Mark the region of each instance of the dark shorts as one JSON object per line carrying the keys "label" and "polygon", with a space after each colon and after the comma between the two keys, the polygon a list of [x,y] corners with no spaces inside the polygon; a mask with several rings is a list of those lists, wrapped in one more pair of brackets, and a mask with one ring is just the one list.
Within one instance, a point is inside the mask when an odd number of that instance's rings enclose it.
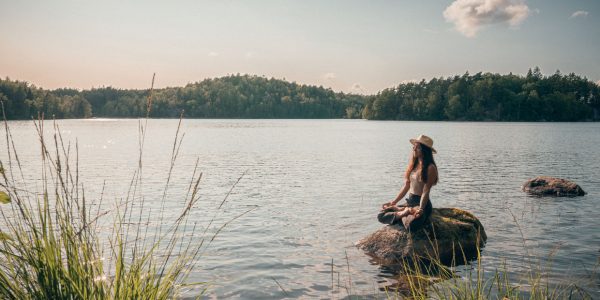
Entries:
{"label": "dark shorts", "polygon": [[[404,228],[410,231],[414,231],[421,228],[429,218],[432,211],[431,198],[427,204],[422,215],[418,219],[413,215],[409,215],[401,218],[397,218],[394,211],[388,209],[380,211],[377,217],[380,222],[386,224],[402,224]],[[407,202],[398,206],[411,207],[419,206],[420,202],[420,196],[411,194],[404,200]]]}

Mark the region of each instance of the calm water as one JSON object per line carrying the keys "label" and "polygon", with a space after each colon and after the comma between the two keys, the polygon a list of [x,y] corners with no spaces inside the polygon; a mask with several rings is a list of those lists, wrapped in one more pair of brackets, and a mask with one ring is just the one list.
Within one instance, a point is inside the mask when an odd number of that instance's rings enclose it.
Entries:
{"label": "calm water", "polygon": [[[381,227],[374,217],[381,204],[394,198],[402,184],[402,175],[411,151],[410,138],[422,133],[432,136],[438,153],[436,157],[441,180],[431,193],[433,207],[456,207],[473,212],[483,222],[489,240],[482,253],[485,268],[490,271],[504,263],[508,265],[515,282],[519,282],[526,258],[552,256],[552,282],[576,281],[596,297],[600,297],[600,281],[594,269],[599,264],[600,244],[600,150],[600,123],[471,123],[427,122],[382,122],[355,120],[183,120],[182,130],[185,134],[167,198],[167,217],[175,217],[178,211],[169,207],[179,205],[186,190],[197,159],[203,176],[200,202],[195,207],[193,219],[204,225],[212,218],[220,225],[253,208],[251,212],[229,224],[204,251],[190,280],[212,281],[208,297],[270,298],[299,297],[341,298],[349,295],[384,296],[378,289],[394,283],[394,278],[369,262],[368,257],[353,246],[356,241]],[[95,199],[106,182],[105,200],[123,198],[137,165],[138,146],[138,120],[59,120],[63,138],[79,145],[79,168],[89,199]],[[144,188],[149,207],[158,209],[178,120],[149,120],[144,152]],[[524,181],[539,174],[573,179],[589,194],[578,198],[533,198],[522,194],[520,187]],[[31,189],[39,189],[39,150],[32,122],[9,122]],[[240,176],[240,181],[221,210],[215,209]],[[0,159],[6,160],[6,141],[2,138]]]}

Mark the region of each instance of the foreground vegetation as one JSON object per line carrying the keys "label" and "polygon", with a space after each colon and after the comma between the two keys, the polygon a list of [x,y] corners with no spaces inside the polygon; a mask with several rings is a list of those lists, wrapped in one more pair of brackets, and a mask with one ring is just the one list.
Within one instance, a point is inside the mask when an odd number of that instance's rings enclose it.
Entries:
{"label": "foreground vegetation", "polygon": [[[442,262],[439,258],[439,254],[434,253],[430,256],[402,262],[400,268],[400,275],[397,283],[384,289],[385,294],[388,299],[452,299],[461,300],[500,299],[504,300],[519,299],[543,300],[554,299],[593,299],[590,288],[594,290],[600,278],[600,261],[593,263],[593,268],[586,269],[585,280],[581,277],[574,279],[566,274],[560,274],[558,278],[554,277],[553,263],[554,257],[560,249],[560,242],[544,256],[540,256],[531,250],[515,215],[509,211],[520,234],[523,247],[522,261],[517,265],[509,265],[505,262],[501,264],[486,268],[485,258],[481,256],[481,249],[477,246],[476,253],[476,260],[470,261],[461,247],[457,247],[454,259],[449,265]],[[437,245],[433,245],[433,249],[437,249]],[[465,262],[466,266],[459,266]],[[521,270],[516,273],[515,269]]]}
{"label": "foreground vegetation", "polygon": [[484,261],[479,254],[476,261],[457,272],[455,264],[449,268],[436,259],[431,259],[426,263],[416,267],[414,262],[404,262],[397,284],[384,289],[385,297],[389,299],[452,299],[461,300],[500,299],[504,300],[513,299],[530,299],[534,300],[563,299],[593,299],[592,295],[586,290],[586,286],[593,286],[597,277],[599,265],[595,265],[589,282],[583,283],[574,281],[569,278],[564,278],[559,282],[551,279],[552,269],[552,253],[547,258],[527,259],[519,269],[525,270],[519,275],[509,275],[515,266],[502,265],[488,271],[483,267]]}
{"label": "foreground vegetation", "polygon": [[[53,135],[46,137],[45,122],[41,120],[35,122],[41,153],[41,164],[36,182],[41,183],[41,190],[33,190],[28,175],[24,173],[8,124],[4,122],[6,154],[0,165],[0,299],[175,299],[191,289],[196,296],[203,293],[207,286],[202,282],[190,283],[186,278],[195,265],[200,249],[214,239],[215,235],[204,238],[208,228],[203,228],[188,217],[199,198],[199,183],[201,175],[195,168],[184,201],[177,201],[181,206],[177,219],[167,219],[163,217],[164,203],[169,187],[169,179],[165,185],[161,204],[162,210],[157,213],[145,208],[146,199],[142,193],[143,171],[142,157],[144,145],[146,122],[140,121],[140,147],[138,168],[132,177],[128,193],[111,205],[102,206],[104,194],[92,199],[87,198],[79,172],[78,147],[62,139],[58,126],[54,124]],[[168,178],[172,173],[181,140],[178,127],[175,137]],[[107,219],[109,225],[101,231],[98,224],[102,222],[106,227]]]}
{"label": "foreground vegetation", "polygon": [[526,76],[485,73],[469,74],[412,83],[404,83],[371,96],[338,93],[326,88],[299,84],[276,79],[245,75],[235,75],[212,79],[208,79],[181,87],[172,87],[155,90],[153,101],[148,105],[146,99],[150,90],[115,89],[110,86],[81,91],[72,89],[45,90],[24,82],[0,79],[0,100],[5,105],[7,119],[30,119],[42,114],[59,118],[83,118],[94,117],[137,118],[150,109],[150,117],[163,118],[177,118],[183,109],[187,118],[361,118],[375,120],[446,120],[491,121],[579,121],[600,120],[600,87],[595,83],[583,77],[573,74],[564,75],[558,72],[550,76],[543,76],[538,67],[529,71]]}

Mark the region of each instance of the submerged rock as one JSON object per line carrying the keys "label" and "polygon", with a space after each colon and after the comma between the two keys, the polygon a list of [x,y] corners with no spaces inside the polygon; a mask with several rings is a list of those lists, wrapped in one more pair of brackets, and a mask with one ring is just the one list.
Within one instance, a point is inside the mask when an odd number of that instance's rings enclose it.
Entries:
{"label": "submerged rock", "polygon": [[544,176],[540,176],[535,178],[531,179],[524,183],[522,189],[523,191],[533,195],[544,196],[582,196],[586,194],[580,186],[575,183],[564,179]]}
{"label": "submerged rock", "polygon": [[482,225],[474,215],[466,211],[455,208],[434,208],[429,220],[424,227],[414,232],[409,232],[401,226],[395,225],[387,225],[358,242],[357,246],[375,259],[378,263],[391,268],[400,267],[406,261],[424,261],[438,260],[444,264],[461,264],[476,257],[478,249],[484,245],[487,237]]}

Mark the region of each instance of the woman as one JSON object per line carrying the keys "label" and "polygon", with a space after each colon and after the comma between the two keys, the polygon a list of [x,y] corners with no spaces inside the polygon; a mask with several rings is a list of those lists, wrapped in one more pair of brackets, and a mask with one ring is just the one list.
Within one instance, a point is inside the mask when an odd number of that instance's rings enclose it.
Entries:
{"label": "woman", "polygon": [[[421,134],[418,138],[409,140],[413,146],[413,153],[412,158],[405,172],[405,182],[403,187],[397,196],[393,201],[383,204],[382,210],[378,215],[378,220],[385,224],[393,224],[402,223],[407,230],[412,231],[420,228],[427,220],[432,211],[432,206],[429,196],[431,187],[438,183],[438,174],[436,165],[433,156],[436,151],[433,147],[433,140],[429,137]],[[406,203],[400,206],[395,206],[407,193],[408,191],[409,195],[406,199]]]}

